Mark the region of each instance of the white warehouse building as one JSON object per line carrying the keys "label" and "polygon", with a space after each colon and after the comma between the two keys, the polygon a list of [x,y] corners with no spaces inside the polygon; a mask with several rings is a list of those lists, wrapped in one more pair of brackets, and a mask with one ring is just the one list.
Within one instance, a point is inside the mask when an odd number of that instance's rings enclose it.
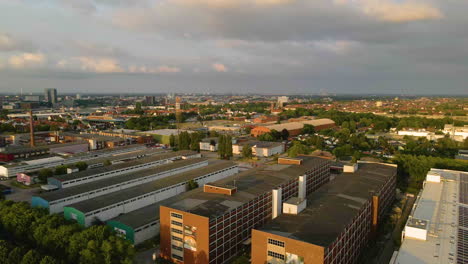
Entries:
{"label": "white warehouse building", "polygon": [[105,221],[123,214],[128,213],[163,200],[177,195],[187,191],[187,183],[191,180],[195,180],[199,185],[209,182],[218,180],[232,175],[238,173],[238,165],[232,162],[218,160],[207,166],[154,181],[148,183],[94,198],[64,207],[64,215],[66,219],[73,219],[83,226],[89,226],[96,221]]}

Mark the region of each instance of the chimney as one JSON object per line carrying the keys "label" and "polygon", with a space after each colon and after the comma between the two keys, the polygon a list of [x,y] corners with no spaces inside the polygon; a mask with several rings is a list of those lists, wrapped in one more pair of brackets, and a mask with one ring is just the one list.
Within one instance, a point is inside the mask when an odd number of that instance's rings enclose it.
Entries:
{"label": "chimney", "polygon": [[34,147],[35,145],[34,134],[34,130],[33,119],[32,110],[29,111],[30,123],[30,143],[31,147]]}

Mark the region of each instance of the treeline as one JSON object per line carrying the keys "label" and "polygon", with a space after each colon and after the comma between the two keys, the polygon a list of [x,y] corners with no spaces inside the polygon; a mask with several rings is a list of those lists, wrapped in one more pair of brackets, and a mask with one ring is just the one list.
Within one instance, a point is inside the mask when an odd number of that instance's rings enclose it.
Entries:
{"label": "treeline", "polygon": [[136,118],[131,118],[127,121],[125,123],[125,128],[130,129],[145,131],[147,130],[154,129],[167,128],[168,126],[171,122],[175,122],[175,114],[168,114],[170,115],[160,116],[144,116]]}
{"label": "treeline", "polygon": [[[158,129],[167,128],[175,128],[176,117],[175,114],[168,114],[170,115],[158,116],[142,116],[137,118],[135,117],[131,118],[125,122],[124,127],[128,129],[140,130],[142,131]],[[189,113],[181,113],[181,122],[185,122],[189,118],[193,117],[197,115],[194,111]]]}
{"label": "treeline", "polygon": [[[51,177],[55,175],[62,175],[67,174],[67,169],[73,166],[71,165],[58,165],[60,166],[56,166],[54,169],[48,168],[44,168],[39,170],[38,173],[38,177],[41,182],[47,182],[47,178]],[[78,161],[80,162],[75,163],[74,167],[75,167],[80,171],[86,170],[88,168],[88,164],[87,163],[83,161]]]}
{"label": "treeline", "polygon": [[232,141],[232,137],[229,135],[220,135],[218,139],[218,154],[221,159],[230,159],[233,155]]}
{"label": "treeline", "polygon": [[374,131],[385,131],[393,127],[398,129],[407,128],[427,128],[442,129],[445,124],[453,124],[457,126],[462,126],[468,123],[463,121],[457,120],[447,117],[439,119],[435,119],[422,117],[416,117],[416,116],[400,118],[376,115],[372,113],[357,113],[343,112],[335,110],[314,109],[314,110],[298,108],[300,109],[284,111],[281,115],[285,118],[290,118],[304,116],[316,116],[320,118],[328,118],[333,120],[338,126],[342,126],[346,122],[352,126],[353,121],[357,128],[362,127],[367,127],[372,126]]}
{"label": "treeline", "polygon": [[172,134],[170,137],[169,142],[170,140],[170,146],[179,150],[188,150],[199,151],[200,149],[199,142],[203,139],[205,135],[201,133],[196,132],[192,133],[190,133],[186,131],[181,131],[177,137],[176,136]]}
{"label": "treeline", "polygon": [[31,208],[29,204],[22,202],[17,203],[5,200],[0,200],[0,264],[71,264],[75,263],[96,264],[112,264],[117,263],[128,264],[133,263],[134,249],[130,243],[116,236],[107,226],[101,225],[83,229],[77,224],[66,220],[59,214],[50,215],[43,209]]}
{"label": "treeline", "polygon": [[464,171],[468,171],[468,161],[464,160],[455,160],[455,159],[418,155],[397,154],[393,160],[398,166],[399,187],[408,192],[416,194],[421,189],[423,181],[425,180],[427,173],[431,168],[446,169]]}

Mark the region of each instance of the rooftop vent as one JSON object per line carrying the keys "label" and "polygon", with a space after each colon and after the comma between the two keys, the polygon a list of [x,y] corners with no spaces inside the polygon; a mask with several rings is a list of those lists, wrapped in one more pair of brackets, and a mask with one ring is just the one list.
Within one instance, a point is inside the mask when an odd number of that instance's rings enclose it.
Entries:
{"label": "rooftop vent", "polygon": [[355,163],[353,164],[344,165],[343,168],[343,172],[346,173],[353,173],[357,171],[358,169],[358,163]]}

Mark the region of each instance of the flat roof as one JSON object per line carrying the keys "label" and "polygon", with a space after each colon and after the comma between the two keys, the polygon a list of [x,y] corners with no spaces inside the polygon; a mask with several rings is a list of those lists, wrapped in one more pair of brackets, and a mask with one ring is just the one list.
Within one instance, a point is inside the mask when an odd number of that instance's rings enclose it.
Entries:
{"label": "flat roof", "polygon": [[[127,153],[145,149],[147,148],[143,145],[136,144],[132,145],[124,146],[109,149],[109,148],[104,149],[78,153],[73,155],[70,157],[64,159],[65,162],[69,160],[76,160],[76,162],[81,160],[89,162],[94,159],[98,159],[102,154],[109,154],[116,153],[112,155],[122,155]],[[2,165],[1,166],[8,168],[18,167],[28,165],[24,160],[19,162],[14,162]],[[34,158],[27,161],[38,160]]]}
{"label": "flat roof", "polygon": [[[467,204],[460,200],[464,194],[460,192],[463,181],[462,176],[466,175],[466,183],[468,186],[468,173],[445,170],[431,169],[430,173],[438,172],[442,177],[441,182],[426,182],[424,187],[418,196],[406,226],[420,228],[415,221],[422,220],[428,223],[427,240],[420,240],[408,237],[404,238],[395,260],[392,264],[399,264],[412,263],[416,264],[431,263],[466,263],[468,255],[466,245],[466,237],[456,237],[460,230],[468,230],[468,226],[463,227],[463,223],[459,223],[459,214],[464,213],[458,208],[468,208]],[[461,251],[465,252],[464,256],[459,255]],[[459,242],[465,243],[465,249]]]}
{"label": "flat roof", "polygon": [[119,222],[135,229],[155,221],[159,220],[160,216],[160,212],[159,207],[167,203],[168,201],[164,200],[159,202],[139,209],[128,213],[123,214],[119,216],[106,221],[107,222],[113,221],[114,222]]}
{"label": "flat roof", "polygon": [[286,237],[325,247],[329,246],[335,240],[361,209],[364,204],[373,196],[373,193],[379,191],[383,184],[391,177],[396,175],[397,168],[389,165],[374,163],[359,163],[359,169],[353,173],[343,173],[335,177],[334,180],[318,189],[307,197],[307,207],[297,215],[282,214],[258,230],[280,235]]}
{"label": "flat roof", "polygon": [[54,176],[53,178],[63,182],[73,180],[90,176],[98,174],[112,171],[125,168],[147,163],[150,162],[167,159],[179,156],[190,155],[196,153],[192,151],[178,151],[176,152],[163,153],[137,159],[126,162],[95,168],[90,169],[78,172],[67,174]]}
{"label": "flat roof", "polygon": [[204,167],[181,173],[147,183],[111,193],[66,206],[67,207],[72,207],[84,213],[89,212],[126,200],[160,189],[191,180],[206,174],[224,169],[236,165],[233,161],[214,160],[212,163]]}
{"label": "flat roof", "polygon": [[74,186],[66,188],[53,192],[35,195],[49,202],[84,193],[103,188],[117,184],[126,182],[158,173],[160,173],[177,168],[188,165],[203,162],[208,160],[205,158],[195,158],[189,159],[176,161],[158,166],[138,171],[138,173],[132,172],[108,178],[95,181]]}
{"label": "flat roof", "polygon": [[305,172],[328,163],[330,161],[316,157],[303,157],[304,161],[302,165],[271,165],[266,167],[249,170],[240,173],[215,182],[214,184],[222,186],[225,185],[232,185],[238,188],[236,193],[231,196],[213,193],[206,193],[200,188],[169,199],[172,199],[168,207],[211,218],[215,218],[254,199],[291,180],[305,174]]}

